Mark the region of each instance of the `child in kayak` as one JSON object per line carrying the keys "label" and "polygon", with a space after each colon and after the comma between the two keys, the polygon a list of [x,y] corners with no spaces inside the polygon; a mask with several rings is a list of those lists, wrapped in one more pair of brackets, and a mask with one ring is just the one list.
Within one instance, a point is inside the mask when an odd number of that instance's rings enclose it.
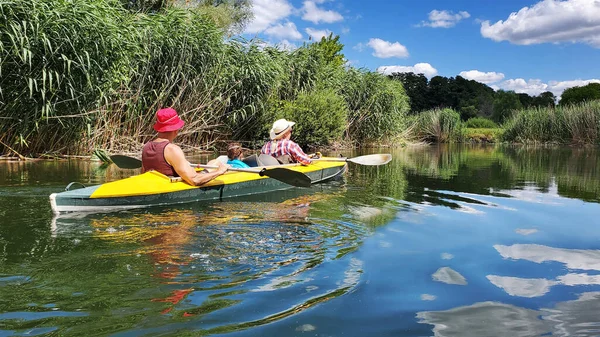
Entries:
{"label": "child in kayak", "polygon": [[243,157],[243,150],[240,143],[230,143],[228,146],[227,153],[228,159],[227,164],[231,166],[233,168],[249,168],[251,167],[242,161]]}

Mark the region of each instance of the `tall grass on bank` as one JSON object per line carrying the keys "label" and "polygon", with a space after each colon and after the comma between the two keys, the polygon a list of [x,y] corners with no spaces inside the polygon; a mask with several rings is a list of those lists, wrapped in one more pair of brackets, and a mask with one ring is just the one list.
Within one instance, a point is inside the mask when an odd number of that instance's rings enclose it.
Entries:
{"label": "tall grass on bank", "polygon": [[341,91],[347,102],[349,108],[349,112],[346,135],[350,139],[363,143],[384,138],[391,138],[398,135],[409,127],[405,116],[410,108],[408,98],[401,83],[390,79],[380,74],[350,68],[345,74]]}
{"label": "tall grass on bank", "polygon": [[504,141],[520,142],[555,143],[578,144],[600,144],[600,101],[593,101],[574,105],[564,106],[559,106],[555,108],[537,108],[518,111],[504,126],[505,130],[503,136]]}
{"label": "tall grass on bank", "polygon": [[88,112],[96,108],[101,100],[115,83],[126,79],[129,75],[128,67],[140,50],[136,43],[136,33],[132,23],[133,17],[125,15],[117,1],[51,1],[11,0],[0,2],[0,126],[0,136],[3,142],[12,144],[17,148],[40,150],[51,144],[57,144],[57,150],[79,138],[90,120]]}
{"label": "tall grass on bank", "polygon": [[[278,50],[261,42],[227,38],[225,30],[218,28],[205,11],[195,8],[166,7],[157,12],[131,12],[118,0],[67,1],[63,0],[0,0],[0,141],[22,154],[63,153],[89,153],[93,148],[101,147],[113,152],[136,151],[155,134],[152,127],[155,112],[159,107],[172,106],[182,114],[187,124],[178,141],[190,147],[206,149],[220,141],[266,139],[269,126],[284,106],[315,91],[328,94],[320,98],[346,104],[341,109],[346,118],[335,118],[337,125],[329,125],[333,136],[317,142],[330,142],[342,137],[338,130],[345,130],[348,140],[359,142],[393,136],[406,127],[404,115],[408,109],[408,100],[401,85],[377,73],[347,68],[338,62],[339,55],[332,56],[329,47],[339,42],[330,40],[328,45],[320,45],[323,41],[302,46],[293,51]],[[316,125],[307,125],[302,139],[310,140]],[[315,117],[305,123],[319,123],[319,110],[310,110]]]}
{"label": "tall grass on bank", "polygon": [[426,111],[414,117],[413,124],[411,128],[411,133],[416,140],[428,142],[441,143],[445,143],[460,140],[462,124],[460,118],[460,114],[452,109],[447,108],[443,109],[437,109]]}

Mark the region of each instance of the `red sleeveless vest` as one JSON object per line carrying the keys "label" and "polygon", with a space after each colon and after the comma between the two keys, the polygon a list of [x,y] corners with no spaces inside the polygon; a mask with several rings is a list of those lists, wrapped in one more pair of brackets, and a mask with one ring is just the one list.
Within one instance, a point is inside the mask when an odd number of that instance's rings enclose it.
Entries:
{"label": "red sleeveless vest", "polygon": [[154,170],[168,176],[172,176],[176,177],[179,176],[175,170],[166,160],[164,156],[164,150],[166,146],[170,143],[169,141],[159,142],[150,141],[144,145],[142,153],[142,165],[145,172],[150,170]]}

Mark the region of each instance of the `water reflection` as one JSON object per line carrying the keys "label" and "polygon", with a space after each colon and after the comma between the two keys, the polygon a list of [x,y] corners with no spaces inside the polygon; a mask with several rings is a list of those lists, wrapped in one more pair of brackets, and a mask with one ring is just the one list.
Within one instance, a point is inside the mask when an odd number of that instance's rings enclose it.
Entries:
{"label": "water reflection", "polygon": [[[80,312],[82,317],[54,314],[52,323],[34,315],[24,316],[40,325],[59,330],[86,322],[88,331],[101,331],[108,324],[119,324],[126,327],[142,324],[141,333],[155,333],[184,327],[213,332],[234,331],[279,320],[348,293],[358,285],[362,271],[362,260],[347,255],[357,249],[370,230],[367,224],[376,226],[395,213],[361,203],[339,201],[339,189],[316,191],[304,190],[284,192],[289,195],[256,197],[255,201],[222,202],[196,207],[176,207],[109,214],[69,214],[53,218],[50,237],[53,246],[62,241],[66,246],[50,258],[44,258],[30,268],[29,290],[45,285],[25,301],[19,296],[9,296],[17,284],[0,285],[0,298],[6,295],[14,300],[3,309],[19,317],[29,301],[36,302],[36,310],[47,312],[41,304],[53,303],[59,308]],[[7,317],[0,319],[11,330],[24,329],[24,322]],[[78,281],[62,285],[60,279],[72,273],[78,273]],[[112,318],[101,322],[90,318],[99,314]],[[63,292],[62,300],[53,299],[55,292]],[[59,261],[64,268],[48,268]]]}
{"label": "water reflection", "polygon": [[436,281],[448,284],[461,285],[467,285],[467,281],[466,281],[465,277],[456,271],[448,267],[441,267],[432,275],[432,279]]}
{"label": "water reflection", "polygon": [[595,270],[600,270],[600,250],[574,249],[556,248],[535,244],[515,244],[510,246],[500,245],[494,245],[494,247],[502,257],[517,260],[522,259],[537,263],[541,263],[549,261],[555,261],[565,264],[567,268],[572,269]]}
{"label": "water reflection", "polygon": [[[553,261],[565,264],[567,268],[571,269],[594,270],[600,270],[600,250],[588,250],[555,248],[542,245],[532,244],[516,244],[511,246],[497,245],[493,247],[499,252],[502,257],[517,260],[521,259],[537,263]],[[559,276],[554,280],[550,280],[543,278],[533,279],[492,275],[487,276],[488,280],[498,287],[506,291],[509,295],[525,297],[537,297],[542,296],[549,292],[551,287],[557,285],[577,286],[580,285],[600,285],[600,275],[595,275],[568,273],[569,274]]]}
{"label": "water reflection", "polygon": [[549,324],[543,321],[538,318],[540,314],[539,311],[522,308],[512,305],[495,302],[481,302],[472,305],[454,308],[449,310],[433,312],[419,312],[416,316],[420,323],[434,325],[432,330],[435,337],[470,336],[476,337],[487,336],[520,336],[524,337],[539,336],[550,332]]}
{"label": "water reflection", "polygon": [[483,302],[439,312],[420,312],[416,315],[420,323],[433,325],[434,337],[467,336],[541,336],[545,335],[560,336],[597,336],[600,332],[600,319],[598,315],[600,311],[600,292],[587,292],[582,294],[576,300],[560,302],[551,308],[545,308],[538,310],[527,309],[513,305],[495,302]]}
{"label": "water reflection", "polygon": [[597,242],[600,181],[598,153],[593,149],[542,149],[503,147],[433,147],[393,149],[394,161],[383,167],[351,166],[345,179],[317,186],[200,205],[193,204],[105,214],[71,214],[51,219],[47,196],[75,180],[88,184],[114,179],[131,172],[113,171],[97,175],[95,163],[68,162],[30,163],[0,167],[0,321],[0,334],[109,335],[205,335],[230,333],[234,337],[251,336],[355,335],[366,336],[463,336],[600,335],[597,315],[600,297],[600,247]]}

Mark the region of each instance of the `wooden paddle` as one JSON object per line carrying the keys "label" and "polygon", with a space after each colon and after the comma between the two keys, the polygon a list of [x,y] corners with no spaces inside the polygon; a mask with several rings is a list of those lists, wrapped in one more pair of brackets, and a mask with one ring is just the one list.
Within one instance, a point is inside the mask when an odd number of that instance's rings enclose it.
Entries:
{"label": "wooden paddle", "polygon": [[392,159],[391,154],[374,154],[370,155],[367,155],[350,158],[336,158],[330,157],[326,158],[312,159],[312,161],[328,161],[345,162],[349,162],[361,165],[365,165],[374,166],[383,165],[389,163]]}
{"label": "wooden paddle", "polygon": [[[249,169],[229,168],[228,171],[242,172],[258,174],[261,176],[266,176],[296,187],[310,187],[312,183],[310,177],[301,172],[296,171],[285,168],[274,167],[276,168]],[[128,169],[134,169],[143,167],[140,159],[122,155],[113,155],[109,157],[119,168]],[[217,166],[212,166],[196,164],[190,164],[191,166],[200,168],[217,169]]]}

